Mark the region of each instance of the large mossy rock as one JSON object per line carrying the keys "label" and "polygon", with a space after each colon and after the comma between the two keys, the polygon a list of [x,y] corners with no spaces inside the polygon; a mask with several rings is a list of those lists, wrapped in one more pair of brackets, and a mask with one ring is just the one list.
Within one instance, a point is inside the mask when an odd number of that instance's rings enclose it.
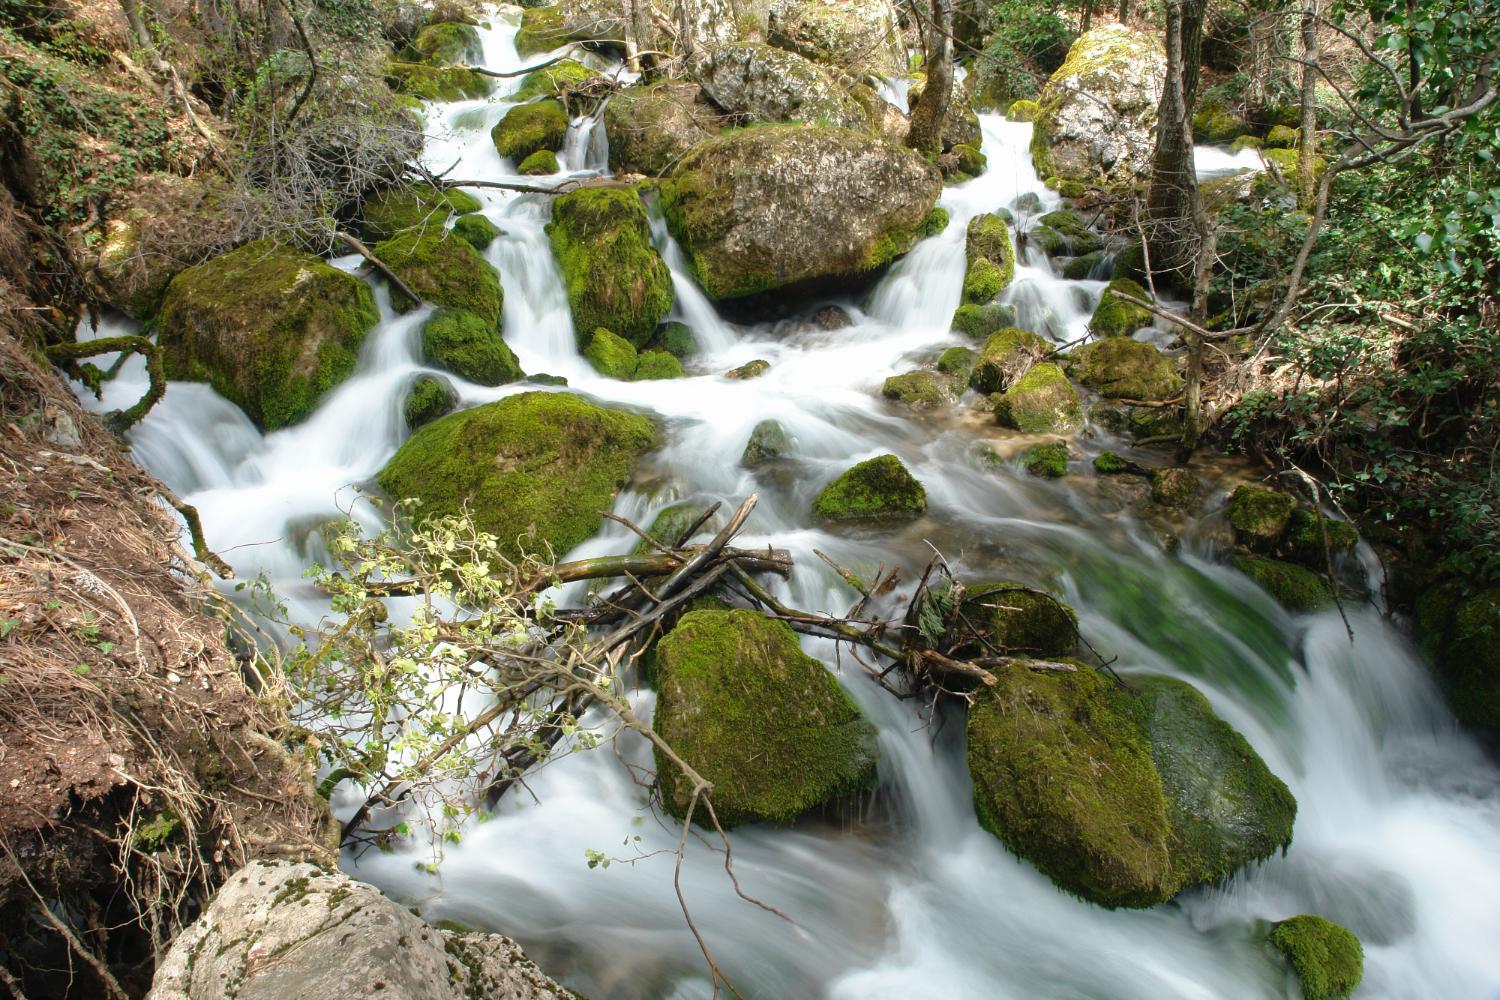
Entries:
{"label": "large mossy rock", "polygon": [[812,506],[815,517],[830,521],[875,521],[908,519],[920,515],[926,508],[926,490],[894,455],[884,455],[856,464],[838,476],[821,491]]}
{"label": "large mossy rock", "polygon": [[156,326],[168,378],[210,383],[218,393],[238,405],[258,427],[268,431],[290,425],[309,413],[326,393],[353,372],[365,334],[380,318],[367,284],[310,255],[262,239],[175,275],[167,289]]}
{"label": "large mossy rock", "polygon": [[762,123],[795,121],[861,128],[867,124],[865,109],[846,95],[845,91],[826,71],[795,53],[762,44],[743,42],[718,47],[700,64],[696,76],[704,92],[724,111]]}
{"label": "large mossy rock", "polygon": [[426,26],[417,33],[410,46],[412,60],[437,65],[480,62],[483,57],[482,45],[477,29],[472,25],[459,22],[443,22]]}
{"label": "large mossy rock", "polygon": [[1031,150],[1037,174],[1047,180],[1105,187],[1134,186],[1147,175],[1154,147],[1156,117],[1166,71],[1164,52],[1159,38],[1114,24],[1089,31],[1074,42],[1063,65],[1054,73],[1039,96]]}
{"label": "large mossy rock", "polygon": [[1289,524],[1296,505],[1296,498],[1287,493],[1259,486],[1247,484],[1237,487],[1230,496],[1228,518],[1237,543],[1255,551],[1266,552],[1274,550]]}
{"label": "large mossy rock", "polygon": [[1238,733],[1217,717],[1198,691],[1176,679],[1129,677],[1128,688],[1081,664],[1075,672],[1042,672],[1019,667],[1006,669],[970,709],[968,758],[980,823],[1064,889],[1107,907],[1148,907],[1164,902],[1189,886],[1218,882],[1245,864],[1263,859],[1290,844],[1296,801]]}
{"label": "large mossy rock", "polygon": [[475,384],[494,387],[525,377],[516,355],[504,342],[495,324],[472,312],[452,309],[439,309],[422,325],[421,338],[424,358],[431,364],[451,372]]}
{"label": "large mossy rock", "polygon": [[1301,566],[1284,561],[1256,556],[1236,556],[1231,561],[1232,565],[1273,597],[1286,610],[1300,613],[1317,611],[1334,605],[1334,596],[1329,586],[1320,576]]}
{"label": "large mossy rock", "polygon": [[419,229],[442,224],[453,216],[479,212],[483,207],[476,197],[457,189],[443,189],[413,185],[387,188],[364,202],[361,211],[361,229],[368,239],[376,241],[385,239],[407,229]]}
{"label": "large mossy rock", "polygon": [[975,640],[963,650],[982,657],[993,646],[1008,654],[1044,658],[1073,656],[1076,651],[1079,637],[1076,615],[1068,605],[1042,592],[1016,583],[1000,582],[976,585],[968,588],[960,607],[967,622],[976,632]]}
{"label": "large mossy rock", "polygon": [[1318,915],[1300,915],[1276,923],[1270,932],[1269,942],[1287,961],[1298,978],[1304,1000],[1333,1000],[1350,996],[1361,982],[1363,974],[1363,948],[1358,938],[1345,928]]}
{"label": "large mossy rock", "polygon": [[1015,257],[1008,225],[1001,216],[993,214],[980,214],[971,219],[966,232],[966,254],[967,266],[963,288],[963,300],[965,304],[982,305],[992,302],[1012,283],[1015,270]]}
{"label": "large mossy rock", "polygon": [[[749,610],[697,610],[684,615],[673,630],[658,643],[655,654],[655,678],[659,693],[653,729],[713,787],[713,806],[724,827],[751,822],[786,822],[839,796],[866,790],[875,784],[877,754],[875,732],[824,666],[801,651],[795,634],[786,625]],[[685,817],[693,787],[658,749],[656,765],[664,807],[675,816]],[[697,822],[712,826],[701,801],[692,815]]]}
{"label": "large mossy rock", "polygon": [[1043,362],[1033,366],[1004,392],[995,403],[996,419],[1002,425],[1028,433],[1063,433],[1075,430],[1082,425],[1083,418],[1081,401],[1077,392],[1061,369],[1053,362]]}
{"label": "large mossy rock", "polygon": [[663,80],[648,85],[627,87],[611,97],[604,110],[604,121],[608,139],[610,167],[617,172],[632,172],[658,177],[671,168],[697,143],[717,133],[720,127],[717,110],[698,100],[699,88],[690,82]]}
{"label": "large mossy rock", "polygon": [[868,276],[908,251],[926,232],[942,184],[938,170],[913,152],[845,128],[772,126],[741,131],[704,141],[694,148],[660,185],[668,222],[687,254],[702,287],[715,299],[731,299],[795,285]]}
{"label": "large mossy rock", "polygon": [[[498,273],[469,243],[435,226],[421,230],[407,230],[376,245],[374,255],[400,277],[407,286],[426,303],[471,313],[499,330],[503,307],[503,293]],[[408,311],[418,305],[397,289],[391,288],[392,303],[398,311]]]}
{"label": "large mossy rock", "polygon": [[626,483],[637,458],[655,444],[655,429],[645,416],[599,407],[569,393],[528,392],[449,415],[424,426],[407,441],[378,475],[379,486],[394,499],[416,498],[421,503],[412,513],[417,519],[460,514],[467,508],[476,527],[495,535],[507,557],[549,546],[558,557],[596,533],[618,490]]}
{"label": "large mossy rock", "polygon": [[987,394],[1003,391],[1048,353],[1052,346],[1037,334],[1014,327],[1009,327],[992,334],[986,339],[970,374],[970,386],[979,392]]}
{"label": "large mossy rock", "polygon": [[402,413],[408,429],[413,430],[453,411],[457,406],[459,398],[455,388],[449,380],[442,376],[424,373],[414,379],[403,402]]}
{"label": "large mossy rock", "polygon": [[891,0],[770,0],[767,37],[772,44],[824,65],[836,66],[858,78],[872,75],[882,77],[899,76],[907,71],[907,56],[895,7]]}
{"label": "large mossy rock", "polygon": [[513,107],[491,130],[492,141],[500,154],[518,165],[534,153],[544,150],[553,151],[560,150],[566,137],[569,121],[567,113],[562,104],[553,98]]}
{"label": "large mossy rock", "polygon": [[541,98],[557,98],[564,89],[574,88],[600,77],[600,73],[573,59],[564,59],[559,62],[538,68],[525,76],[520,87],[508,99],[519,104]]}
{"label": "large mossy rock", "polygon": [[576,330],[582,336],[602,327],[640,347],[646,345],[675,301],[670,272],[651,242],[649,220],[637,193],[627,189],[584,188],[556,198],[547,231],[564,280]]}
{"label": "large mossy rock", "polygon": [[1064,356],[1064,365],[1068,373],[1081,384],[1103,396],[1120,399],[1157,401],[1173,398],[1184,386],[1173,362],[1152,345],[1125,337],[1112,337],[1083,345]]}
{"label": "large mossy rock", "polygon": [[885,398],[897,401],[915,410],[928,410],[941,408],[955,402],[957,398],[957,384],[955,380],[939,372],[927,369],[919,369],[889,377],[883,383],[882,394]]}
{"label": "large mossy rock", "polygon": [[520,27],[514,40],[517,53],[522,57],[551,51],[573,41],[590,40],[623,48],[625,25],[625,6],[615,0],[570,0],[566,3],[532,8],[523,11]]}
{"label": "large mossy rock", "polygon": [[1453,583],[1432,588],[1420,597],[1417,609],[1424,649],[1433,657],[1439,683],[1455,715],[1466,724],[1491,729],[1500,729],[1500,588],[1491,588],[1466,597]]}
{"label": "large mossy rock", "polygon": [[392,60],[386,66],[385,80],[395,93],[416,99],[446,102],[483,98],[493,90],[493,80],[479,73],[461,66],[435,66],[424,63],[411,63]]}
{"label": "large mossy rock", "polygon": [[1155,303],[1150,293],[1137,282],[1129,277],[1116,277],[1108,284],[1090,319],[1089,328],[1098,337],[1123,337],[1152,324],[1154,315],[1145,307],[1118,297],[1113,293],[1118,292],[1143,302]]}

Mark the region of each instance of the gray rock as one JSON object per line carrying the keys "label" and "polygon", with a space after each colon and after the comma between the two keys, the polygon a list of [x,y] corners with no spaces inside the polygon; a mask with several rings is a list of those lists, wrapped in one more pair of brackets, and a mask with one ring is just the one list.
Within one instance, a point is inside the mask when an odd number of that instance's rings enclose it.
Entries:
{"label": "gray rock", "polygon": [[718,106],[731,113],[743,115],[760,122],[800,121],[810,123],[822,122],[852,128],[865,126],[868,120],[864,109],[848,97],[831,76],[815,64],[799,55],[766,45],[753,43],[736,43],[716,48],[698,68],[697,78],[703,90]]}
{"label": "gray rock", "polygon": [[634,172],[654,176],[668,170],[694,145],[718,131],[721,113],[705,101],[698,100],[699,87],[689,82],[666,80],[649,85],[628,87],[611,97],[603,113],[608,138],[610,167],[618,172]]}
{"label": "gray rock", "polygon": [[855,75],[895,76],[907,72],[907,57],[894,4],[889,0],[770,0],[768,34],[770,43],[818,62],[837,66]]}
{"label": "gray rock", "polygon": [[495,934],[453,932],[432,927],[371,886],[307,863],[253,862],[230,877],[203,915],[178,937],[159,966],[148,1000],[323,1000],[376,996],[400,1000],[457,1000],[477,996],[515,1000],[577,1000],[577,995],[557,985],[534,965],[513,941]]}

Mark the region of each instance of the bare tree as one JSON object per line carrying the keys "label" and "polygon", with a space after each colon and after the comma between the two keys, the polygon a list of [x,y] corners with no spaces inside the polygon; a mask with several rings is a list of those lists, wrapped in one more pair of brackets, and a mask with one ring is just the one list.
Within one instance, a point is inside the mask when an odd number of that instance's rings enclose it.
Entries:
{"label": "bare tree", "polygon": [[942,152],[942,137],[950,103],[953,79],[954,26],[953,0],[931,0],[931,11],[924,42],[926,54],[926,84],[912,109],[906,145],[925,156],[935,157]]}
{"label": "bare tree", "polygon": [[1158,115],[1157,134],[1147,201],[1148,235],[1152,260],[1177,286],[1190,287],[1197,270],[1202,211],[1193,157],[1192,118],[1196,104],[1203,23],[1207,0],[1167,0],[1165,33],[1167,69]]}
{"label": "bare tree", "polygon": [[1301,131],[1297,174],[1299,203],[1306,207],[1312,203],[1316,187],[1314,165],[1317,143],[1317,120],[1315,88],[1320,68],[1320,56],[1318,34],[1318,0],[1301,0],[1301,21],[1300,28],[1302,56],[1300,127]]}

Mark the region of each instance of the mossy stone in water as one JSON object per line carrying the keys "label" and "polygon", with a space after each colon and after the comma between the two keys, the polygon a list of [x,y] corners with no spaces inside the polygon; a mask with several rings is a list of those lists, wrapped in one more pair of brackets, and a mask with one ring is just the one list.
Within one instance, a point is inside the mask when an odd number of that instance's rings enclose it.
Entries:
{"label": "mossy stone in water", "polygon": [[1299,144],[1301,130],[1283,125],[1274,125],[1269,129],[1264,138],[1262,145],[1268,149],[1295,149]]}
{"label": "mossy stone in water", "polygon": [[423,100],[449,102],[486,97],[494,87],[491,80],[483,75],[462,66],[436,66],[392,60],[387,64],[385,79],[396,94]]}
{"label": "mossy stone in water", "polygon": [[1197,497],[1201,489],[1201,483],[1197,475],[1185,468],[1165,468],[1155,470],[1151,476],[1151,499],[1157,503],[1168,507],[1181,508],[1190,505]]}
{"label": "mossy stone in water", "polygon": [[468,243],[479,251],[483,251],[501,234],[501,230],[485,216],[478,214],[467,214],[456,219],[451,231],[454,236]]}
{"label": "mossy stone in water", "polygon": [[1013,327],[993,333],[986,340],[970,374],[969,385],[977,391],[985,394],[1004,391],[1018,378],[1049,352],[1051,346],[1039,335]]}
{"label": "mossy stone in water", "polygon": [[1288,962],[1299,979],[1304,1000],[1331,1000],[1350,996],[1363,978],[1363,951],[1360,941],[1353,933],[1341,926],[1316,915],[1301,915],[1275,923],[1269,936],[1270,943]]}
{"label": "mossy stone in water", "polygon": [[1255,485],[1241,485],[1234,490],[1229,501],[1228,518],[1238,544],[1256,551],[1268,552],[1274,549],[1289,525],[1297,501],[1291,494]]}
{"label": "mossy stone in water", "polygon": [[1015,261],[1009,228],[1004,220],[993,214],[975,216],[970,222],[966,234],[966,254],[968,265],[965,277],[963,294],[965,303],[979,305],[990,302],[1008,287],[1014,277]]}
{"label": "mossy stone in water", "polygon": [[1160,401],[1170,399],[1183,388],[1183,379],[1178,375],[1175,365],[1153,345],[1125,337],[1112,337],[1089,343],[1075,349],[1064,357],[1064,363],[1069,373],[1083,385],[1103,396],[1120,399]]}
{"label": "mossy stone in water", "polygon": [[557,63],[535,70],[525,76],[520,88],[509,98],[519,103],[531,101],[539,97],[557,97],[564,88],[575,87],[598,76],[595,71],[574,59],[565,59]]}
{"label": "mossy stone in water", "polygon": [[478,212],[483,206],[474,196],[457,189],[439,189],[428,186],[414,185],[388,188],[364,202],[361,212],[361,229],[368,238],[375,240],[384,239],[404,230],[424,228],[442,223],[452,216]]}
{"label": "mossy stone in water", "polygon": [[[426,303],[472,313],[499,330],[503,307],[503,293],[498,273],[470,244],[437,227],[419,230],[407,230],[376,245],[374,255],[389,267]],[[392,287],[391,302],[398,311],[405,312],[417,306],[406,295]]]}
{"label": "mossy stone in water", "polygon": [[882,388],[882,395],[889,399],[896,400],[913,409],[922,410],[934,409],[949,405],[956,399],[952,380],[937,372],[921,369],[886,378]]}
{"label": "mossy stone in water", "polygon": [[314,257],[263,239],[178,273],[168,286],[156,324],[168,378],[204,382],[242,409],[258,427],[269,431],[293,424],[311,411],[328,391],[353,373],[366,332],[380,319],[368,284]]}
{"label": "mossy stone in water", "polygon": [[982,341],[991,334],[1004,328],[1014,326],[1017,314],[1013,306],[1001,304],[978,305],[974,304],[963,304],[955,312],[951,325],[953,329],[977,341]]}
{"label": "mossy stone in water", "polygon": [[1352,552],[1358,543],[1359,535],[1355,528],[1346,522],[1334,520],[1321,515],[1318,511],[1299,508],[1292,513],[1283,536],[1283,543],[1288,556],[1295,561],[1321,570],[1325,568],[1329,557],[1335,558]]}
{"label": "mossy stone in water", "polygon": [[583,352],[584,356],[599,373],[607,377],[622,380],[631,380],[639,362],[638,354],[634,346],[608,329],[596,328]]}
{"label": "mossy stone in water", "polygon": [[[822,664],[803,653],[793,632],[786,625],[749,610],[688,612],[656,647],[654,671],[659,695],[653,727],[658,734],[714,787],[713,804],[720,822],[726,827],[752,822],[787,822],[836,797],[868,789],[875,784],[877,755],[875,732]],[[685,817],[691,798],[691,785],[658,750],[656,765],[664,807],[675,816]],[[711,825],[700,802],[693,819]]]}
{"label": "mossy stone in water", "polygon": [[1139,283],[1128,277],[1117,277],[1108,284],[1090,320],[1090,330],[1098,337],[1124,337],[1141,328],[1152,325],[1153,314],[1143,307],[1119,298],[1113,293],[1119,292],[1145,302],[1153,302],[1152,297]]}
{"label": "mossy stone in water", "polygon": [[1062,433],[1077,429],[1082,424],[1082,406],[1077,392],[1057,365],[1050,362],[1042,362],[1033,366],[1010,386],[994,405],[998,423],[1028,433]]}
{"label": "mossy stone in water", "polygon": [[968,587],[961,606],[964,616],[986,642],[975,642],[964,651],[970,655],[986,655],[987,644],[1000,648],[1008,654],[1038,657],[1067,657],[1075,654],[1078,642],[1078,629],[1076,615],[1070,606],[1050,595],[1018,583],[998,582]]}
{"label": "mossy stone in water", "polygon": [[813,513],[821,519],[835,521],[885,520],[913,518],[926,509],[926,492],[895,455],[883,455],[857,464],[844,472],[823,489],[813,504]]}
{"label": "mossy stone in water", "polygon": [[519,162],[517,172],[522,175],[529,176],[540,176],[558,173],[562,169],[555,153],[549,149],[542,149],[532,153]]}
{"label": "mossy stone in water", "polygon": [[[705,505],[694,503],[677,503],[661,509],[655,516],[647,530],[647,534],[664,545],[671,546],[692,526],[703,513]],[[638,540],[630,552],[634,555],[648,554],[660,551],[645,539]]]}
{"label": "mossy stone in water", "polygon": [[1012,102],[1006,112],[1006,119],[1012,122],[1032,122],[1039,111],[1039,106],[1037,101],[1030,99],[1020,99]]}
{"label": "mossy stone in water", "polygon": [[440,309],[423,324],[421,332],[423,353],[427,361],[478,385],[497,386],[518,380],[524,376],[516,355],[504,342],[494,323],[484,318],[463,310]]}
{"label": "mossy stone in water", "polygon": [[458,402],[458,395],[451,382],[442,376],[422,374],[414,380],[403,403],[403,415],[408,429],[413,430],[453,411]]}
{"label": "mossy stone in water", "polygon": [[1291,563],[1255,556],[1237,556],[1231,560],[1234,567],[1249,577],[1286,609],[1293,612],[1311,612],[1333,605],[1333,594],[1324,580],[1304,567]]}
{"label": "mossy stone in water", "polygon": [[550,51],[563,45],[572,40],[572,36],[565,24],[563,13],[553,5],[526,9],[523,13],[520,26],[513,40],[518,54],[523,57]]}
{"label": "mossy stone in water", "polygon": [[777,421],[768,419],[758,423],[753,429],[741,456],[741,466],[752,467],[791,453],[791,441],[782,425]]}
{"label": "mossy stone in water", "polygon": [[493,127],[491,136],[498,153],[518,164],[537,151],[561,149],[568,127],[568,116],[562,104],[553,98],[514,107]]}
{"label": "mossy stone in water", "polygon": [[685,359],[696,355],[700,349],[692,331],[685,323],[674,321],[659,325],[647,346],[651,349],[664,351],[680,359]]}
{"label": "mossy stone in water", "polygon": [[1083,280],[1092,278],[1104,265],[1106,254],[1101,250],[1075,257],[1067,262],[1063,269],[1063,278],[1070,280]]}
{"label": "mossy stone in water", "polygon": [[724,377],[736,380],[748,380],[761,377],[769,371],[771,366],[769,362],[763,359],[756,359],[724,373]]}
{"label": "mossy stone in water", "polygon": [[1066,444],[1058,442],[1030,446],[1019,456],[1023,466],[1029,474],[1041,478],[1060,478],[1066,475],[1069,456]]}
{"label": "mossy stone in water", "polygon": [[957,157],[957,168],[953,180],[959,181],[971,179],[982,174],[987,166],[987,158],[978,146],[965,143],[961,143],[954,146],[951,152]]}
{"label": "mossy stone in water", "polygon": [[683,377],[685,373],[682,364],[676,357],[664,351],[648,350],[640,353],[638,363],[632,378],[637,381],[674,379]]}
{"label": "mossy stone in water", "polygon": [[952,347],[943,351],[936,363],[937,370],[942,373],[958,380],[963,383],[967,382],[974,366],[977,355],[973,350],[963,347]]}
{"label": "mossy stone in water", "polygon": [[580,189],[556,199],[547,231],[564,279],[576,329],[582,331],[605,327],[639,347],[647,343],[671,308],[675,298],[670,272],[651,242],[649,220],[638,196],[632,190]]}
{"label": "mossy stone in water", "polygon": [[655,444],[655,429],[646,417],[593,405],[570,393],[528,392],[445,416],[421,428],[401,447],[377,477],[380,487],[394,499],[415,498],[422,502],[412,513],[417,520],[460,514],[467,506],[475,526],[498,537],[501,551],[509,557],[550,547],[557,557],[595,534],[619,489],[626,483],[637,458]]}
{"label": "mossy stone in water", "polygon": [[1457,718],[1465,724],[1500,730],[1500,588],[1493,588],[1466,597],[1458,585],[1449,583],[1427,590],[1418,601],[1418,617],[1424,648],[1434,659],[1438,680]]}
{"label": "mossy stone in water", "polygon": [[427,25],[419,31],[411,43],[413,59],[435,65],[473,62],[482,58],[482,45],[476,28],[472,25],[459,22],[445,22]]}

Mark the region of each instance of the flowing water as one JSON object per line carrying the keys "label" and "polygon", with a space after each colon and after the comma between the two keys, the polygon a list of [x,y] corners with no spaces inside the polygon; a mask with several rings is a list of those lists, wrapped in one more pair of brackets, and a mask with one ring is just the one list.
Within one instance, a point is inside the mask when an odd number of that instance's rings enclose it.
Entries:
{"label": "flowing water", "polygon": [[[975,460],[982,442],[1010,455],[1029,441],[999,430],[978,410],[916,417],[879,398],[880,382],[960,341],[947,328],[961,291],[966,220],[1032,191],[1048,210],[1059,203],[1037,180],[1026,153],[1030,126],[982,116],[987,173],[943,194],[953,223],[896,264],[869,294],[842,302],[854,325],[831,333],[798,321],[740,327],[723,321],[696,287],[663,227],[656,233],[678,290],[676,311],[705,349],[683,381],[626,383],[602,379],[578,356],[563,287],[543,229],[549,209],[545,198],[475,189],[504,235],[487,252],[504,278],[506,337],[527,371],[567,376],[571,390],[658,414],[666,442],[615,507],[640,523],[669,502],[763,496],[743,541],[789,547],[798,569],[782,594],[799,607],[842,612],[855,596],[812,555],[815,547],[863,573],[883,562],[920,568],[936,545],[966,579],[1020,578],[1057,591],[1078,609],[1083,633],[1124,670],[1165,673],[1191,680],[1289,785],[1300,803],[1293,847],[1283,856],[1153,910],[1108,912],[1065,895],[976,825],[964,761],[961,717],[930,718],[885,694],[846,663],[839,678],[880,731],[880,787],[847,822],[736,830],[733,866],[744,889],[789,914],[791,924],[735,898],[719,857],[694,842],[682,874],[685,897],[718,962],[747,996],[759,998],[1295,998],[1298,989],[1263,945],[1265,922],[1315,911],[1356,930],[1367,950],[1362,997],[1477,998],[1500,996],[1500,813],[1496,770],[1444,712],[1411,645],[1370,606],[1350,609],[1351,643],[1337,614],[1290,616],[1214,556],[1228,478],[1218,480],[1204,519],[1184,526],[1154,521],[1136,491],[1082,472],[1055,483]],[[488,820],[471,825],[434,875],[421,870],[429,845],[346,859],[347,868],[424,912],[513,935],[553,974],[594,999],[707,997],[705,966],[673,895],[671,855],[677,839],[615,756],[604,750],[570,756],[536,774]],[[326,606],[299,576],[317,550],[316,525],[344,510],[377,523],[357,493],[402,442],[401,397],[422,364],[416,338],[424,312],[397,316],[377,287],[383,320],[367,341],[357,372],[299,426],[262,436],[236,408],[202,385],[176,384],[131,436],[137,458],[201,511],[209,543],[246,577],[265,572],[299,619],[315,622]],[[894,451],[928,488],[929,514],[906,529],[825,531],[807,513],[818,487],[856,460]],[[429,164],[455,178],[502,179],[514,175],[487,133],[508,107],[503,98],[430,107]],[[1044,259],[1022,260],[1010,297],[1026,325],[1061,343],[1080,337],[1104,282],[1058,280]],[[796,441],[796,459],[754,476],[736,463],[752,426],[776,418]],[[603,129],[577,122],[563,154],[565,171],[599,172],[605,163]],[[127,405],[145,386],[139,359],[129,362],[97,408]],[[510,25],[483,31],[488,66],[519,67]],[[612,524],[573,555],[624,552],[633,540]],[[1077,440],[1079,471],[1102,448],[1129,448],[1096,426]],[[536,386],[477,387],[456,380],[465,406]],[[714,374],[756,358],[771,361],[767,376],[731,382]],[[589,869],[586,850],[642,861]],[[1206,150],[1199,168],[1217,172],[1243,164]],[[623,737],[621,755],[649,765],[643,741]],[[806,647],[836,669],[834,649],[811,641]]]}

